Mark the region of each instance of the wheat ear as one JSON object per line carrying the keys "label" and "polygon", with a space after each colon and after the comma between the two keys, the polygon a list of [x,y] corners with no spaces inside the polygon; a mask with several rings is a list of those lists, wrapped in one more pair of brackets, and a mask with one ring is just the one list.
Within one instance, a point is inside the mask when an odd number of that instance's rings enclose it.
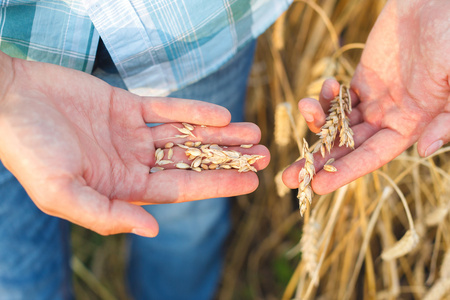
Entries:
{"label": "wheat ear", "polygon": [[318,264],[318,258],[319,244],[318,242],[320,234],[321,225],[316,221],[314,216],[311,215],[309,222],[304,225],[303,230],[302,237],[300,243],[302,255],[302,260],[305,264],[305,269],[311,276],[316,269]]}
{"label": "wheat ear", "polygon": [[348,115],[351,111],[351,98],[349,89],[345,86],[341,85],[339,94],[335,99],[331,101],[331,105],[329,111],[329,115],[327,116],[325,124],[321,127],[321,131],[317,134],[321,140],[320,152],[323,157],[325,157],[326,152],[330,153],[338,132],[339,132],[340,142],[339,146],[346,145],[344,146],[354,148],[353,132],[350,126]]}
{"label": "wheat ear", "polygon": [[310,185],[311,180],[312,180],[315,173],[314,162],[313,154],[310,152],[309,147],[307,141],[303,138],[303,147],[302,149],[303,155],[302,155],[305,159],[305,165],[301,170],[298,177],[299,183],[298,193],[297,198],[299,199],[299,203],[300,213],[302,217],[307,209],[307,202],[312,203],[312,199],[314,194]]}

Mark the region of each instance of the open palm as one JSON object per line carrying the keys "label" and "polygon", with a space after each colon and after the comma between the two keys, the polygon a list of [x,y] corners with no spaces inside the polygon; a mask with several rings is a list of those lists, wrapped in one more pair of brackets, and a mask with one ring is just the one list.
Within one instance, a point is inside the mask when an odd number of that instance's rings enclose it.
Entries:
{"label": "open palm", "polygon": [[[155,165],[155,148],[161,148],[169,141],[181,143],[188,139],[174,138],[179,133],[175,127],[182,127],[181,122],[207,125],[207,127],[196,126],[194,132],[197,141],[226,145],[255,144],[259,143],[260,131],[255,125],[246,123],[229,124],[231,114],[224,108],[198,101],[180,99],[139,97],[120,89],[114,88],[87,74],[53,65],[14,60],[2,54],[2,66],[11,70],[3,79],[5,89],[0,100],[0,157],[5,166],[16,176],[37,206],[46,213],[63,218],[103,234],[131,232],[147,236],[155,236],[159,230],[155,219],[137,204],[150,204],[188,201],[216,197],[231,196],[252,192],[258,185],[258,178],[253,172],[245,173],[224,170],[197,172],[172,169],[150,174],[149,170]],[[246,152],[267,156],[255,165],[259,170],[268,164],[269,157],[268,150],[262,146],[255,146]],[[173,160],[187,160],[181,148],[175,151]],[[170,123],[148,128],[147,123]]]}
{"label": "open palm", "polygon": [[[425,156],[430,154],[450,140],[450,90],[449,86],[450,60],[448,53],[450,46],[450,2],[444,0],[436,1],[415,0],[411,1],[391,0],[387,4],[371,32],[351,84],[353,95],[353,111],[350,115],[356,148],[353,152],[348,149],[335,147],[330,156],[338,159],[334,164],[339,171],[335,174],[319,171],[312,184],[313,188],[319,194],[328,193],[380,167],[393,159],[417,141],[420,155]],[[336,81],[330,80],[324,84],[321,97],[321,104],[310,99],[300,100],[299,108],[305,115],[311,129],[315,131],[325,122],[324,110],[338,92],[338,85]],[[284,182],[293,189],[298,185],[297,176],[301,162],[294,165],[284,173]],[[317,167],[321,167],[325,160],[317,157]]]}

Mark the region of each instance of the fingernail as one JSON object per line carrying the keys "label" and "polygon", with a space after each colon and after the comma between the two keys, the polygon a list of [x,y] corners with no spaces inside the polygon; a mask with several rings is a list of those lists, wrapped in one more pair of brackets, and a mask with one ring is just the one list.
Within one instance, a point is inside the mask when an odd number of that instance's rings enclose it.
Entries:
{"label": "fingernail", "polygon": [[312,115],[308,113],[303,112],[302,114],[306,121],[306,122],[310,122],[314,121],[314,119],[313,115]]}
{"label": "fingernail", "polygon": [[132,233],[140,236],[149,237],[155,237],[156,235],[153,231],[147,228],[134,228],[133,230],[132,228]]}
{"label": "fingernail", "polygon": [[442,140],[437,140],[428,147],[425,152],[425,157],[427,157],[435,152],[444,145]]}
{"label": "fingernail", "polygon": [[330,89],[325,89],[323,92],[323,97],[326,99],[334,99],[335,97],[335,96],[332,90]]}

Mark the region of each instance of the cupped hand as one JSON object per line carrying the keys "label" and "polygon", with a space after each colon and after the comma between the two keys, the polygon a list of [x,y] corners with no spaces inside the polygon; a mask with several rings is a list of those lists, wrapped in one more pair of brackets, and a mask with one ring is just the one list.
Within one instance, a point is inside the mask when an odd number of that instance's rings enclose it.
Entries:
{"label": "cupped hand", "polygon": [[[127,232],[154,237],[158,232],[158,225],[155,219],[137,204],[151,204],[180,202],[249,193],[256,189],[259,180],[254,172],[242,173],[231,170],[210,170],[198,173],[193,171],[172,169],[150,174],[150,170],[155,164],[155,150],[170,141],[181,143],[190,138],[174,138],[180,134],[175,127],[183,127],[179,122],[207,125],[206,127],[196,126],[192,140],[223,145],[258,144],[260,137],[259,127],[249,123],[239,123],[229,124],[231,117],[227,110],[219,106],[192,100],[164,98],[139,97],[123,90],[112,87],[102,81],[84,73],[52,65],[13,59],[0,52],[0,73],[3,81],[0,102],[0,157],[3,163],[18,179],[36,205],[45,213],[66,219],[104,235]],[[270,155],[265,147],[258,145],[242,151],[266,156],[255,164],[256,169],[266,168]],[[148,127],[145,123],[164,123],[154,127]],[[177,157],[182,160],[182,156],[178,152]]]}
{"label": "cupped hand", "polygon": [[[450,140],[450,89],[449,85],[450,59],[448,52],[450,48],[450,2],[445,0],[428,1],[422,0],[405,1],[399,0],[389,0],[370,33],[358,67],[351,82],[353,111],[350,115],[350,122],[354,132],[355,150],[335,146],[328,158],[322,158],[316,154],[316,169],[320,169],[330,156],[338,159],[332,164],[339,170],[335,174],[319,170],[312,183],[315,192],[321,194],[328,193],[362,176],[375,170],[393,159],[417,141],[420,156],[428,156]],[[319,102],[312,99],[302,99],[299,103],[299,108],[312,131],[317,132],[325,120],[325,113],[330,101],[338,94],[339,84],[334,80],[327,80],[322,89]],[[283,174],[284,183],[291,188],[298,187],[298,173],[304,162],[300,161],[289,167]]]}

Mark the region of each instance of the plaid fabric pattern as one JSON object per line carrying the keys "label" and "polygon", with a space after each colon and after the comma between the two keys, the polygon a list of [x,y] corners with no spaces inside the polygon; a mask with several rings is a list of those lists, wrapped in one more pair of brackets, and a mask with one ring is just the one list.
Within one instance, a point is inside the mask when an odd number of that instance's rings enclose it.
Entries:
{"label": "plaid fabric pattern", "polygon": [[0,28],[0,50],[12,56],[28,59],[54,63],[88,72],[92,71],[92,66],[98,41],[100,34],[124,82],[130,91],[140,95],[164,95],[197,81],[218,69],[250,40],[256,38],[270,26],[282,12],[288,8],[292,0],[118,0],[114,1],[100,0],[33,1],[18,0],[14,1],[1,1]]}
{"label": "plaid fabric pattern", "polygon": [[38,61],[60,65],[87,72],[91,72],[95,58],[99,37],[82,3],[78,1],[26,1],[0,1],[0,50],[11,56],[29,60]]}

